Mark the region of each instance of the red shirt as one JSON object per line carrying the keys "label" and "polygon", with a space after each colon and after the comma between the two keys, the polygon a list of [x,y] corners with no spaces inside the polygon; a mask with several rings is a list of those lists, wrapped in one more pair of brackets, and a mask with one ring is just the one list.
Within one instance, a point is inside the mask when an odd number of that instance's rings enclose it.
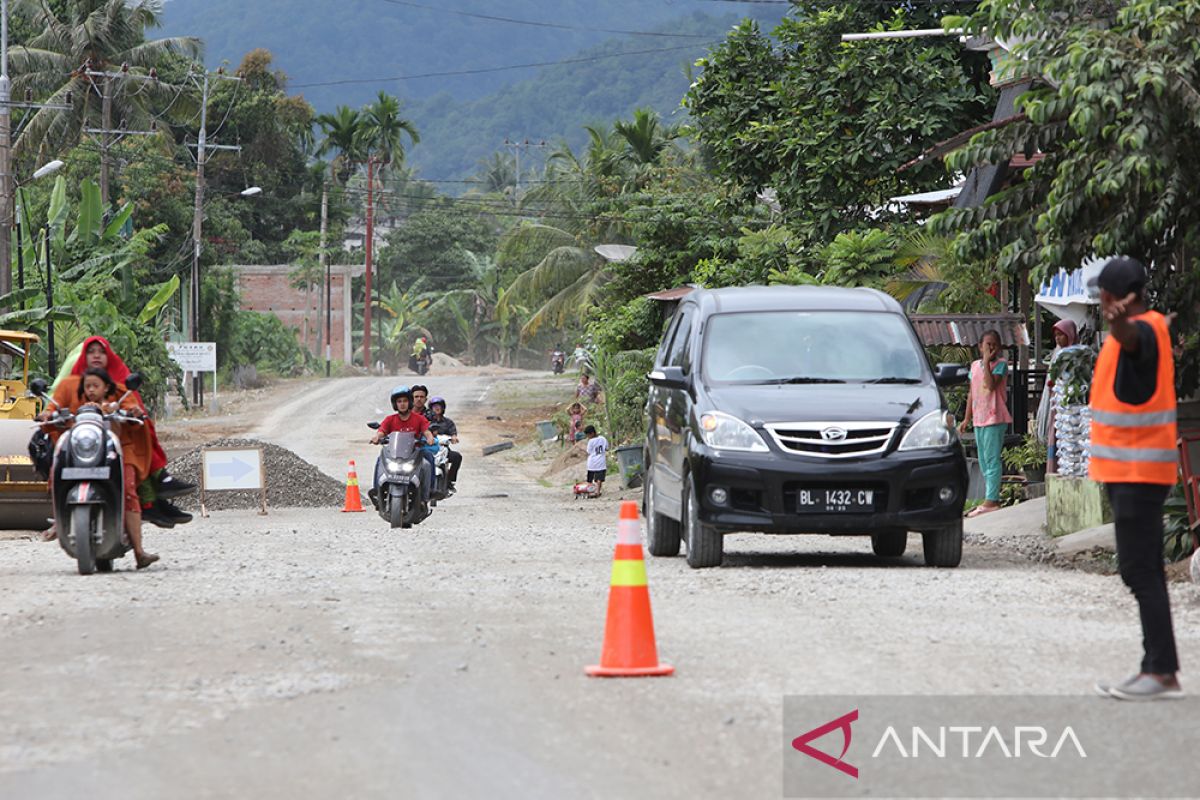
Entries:
{"label": "red shirt", "polygon": [[399,414],[390,415],[383,420],[378,431],[380,435],[386,435],[395,432],[411,432],[420,439],[429,426],[428,420],[422,415],[411,412],[407,420],[401,419]]}

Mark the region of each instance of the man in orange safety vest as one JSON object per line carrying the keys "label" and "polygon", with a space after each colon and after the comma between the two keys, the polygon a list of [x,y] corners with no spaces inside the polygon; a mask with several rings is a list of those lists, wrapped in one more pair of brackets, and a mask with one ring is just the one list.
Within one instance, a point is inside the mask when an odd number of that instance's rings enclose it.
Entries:
{"label": "man in orange safety vest", "polygon": [[1091,429],[1090,478],[1104,483],[1113,511],[1120,576],[1138,601],[1143,636],[1144,655],[1139,672],[1119,684],[1096,684],[1099,693],[1125,700],[1173,699],[1183,695],[1177,676],[1179,667],[1163,560],[1163,508],[1166,497],[1177,478],[1175,373],[1168,317],[1147,308],[1145,294],[1148,273],[1141,263],[1128,257],[1110,258],[1096,280],[1103,315],[1110,328],[1096,363],[1091,390]]}

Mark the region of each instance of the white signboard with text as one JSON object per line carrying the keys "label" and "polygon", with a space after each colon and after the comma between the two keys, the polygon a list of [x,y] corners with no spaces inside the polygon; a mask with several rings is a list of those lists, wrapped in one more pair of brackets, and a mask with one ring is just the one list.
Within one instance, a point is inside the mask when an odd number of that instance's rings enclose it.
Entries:
{"label": "white signboard with text", "polygon": [[217,359],[216,344],[211,342],[167,342],[166,347],[169,355],[185,372],[215,372],[217,368]]}

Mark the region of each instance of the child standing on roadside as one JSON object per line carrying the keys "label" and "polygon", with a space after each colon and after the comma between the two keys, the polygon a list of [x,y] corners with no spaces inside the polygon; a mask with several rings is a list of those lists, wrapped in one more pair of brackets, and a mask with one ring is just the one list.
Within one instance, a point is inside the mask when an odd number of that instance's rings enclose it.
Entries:
{"label": "child standing on roadside", "polygon": [[603,483],[606,477],[606,456],[608,448],[608,443],[605,437],[599,435],[594,426],[588,425],[584,432],[587,437],[587,482],[596,487],[595,496],[600,497]]}
{"label": "child standing on roadside", "polygon": [[964,417],[959,428],[962,433],[973,423],[980,466],[985,479],[986,497],[984,503],[969,512],[967,517],[975,517],[1000,509],[1000,493],[1002,473],[1002,454],[1005,431],[1012,418],[1006,404],[1006,386],[1008,365],[1000,354],[1001,342],[998,331],[989,330],[984,333],[979,346],[981,358],[971,364],[969,396]]}
{"label": "child standing on roadside", "polygon": [[583,431],[584,427],[583,420],[587,409],[576,400],[567,410],[570,419],[569,436],[569,441],[573,443],[583,437],[584,433]]}

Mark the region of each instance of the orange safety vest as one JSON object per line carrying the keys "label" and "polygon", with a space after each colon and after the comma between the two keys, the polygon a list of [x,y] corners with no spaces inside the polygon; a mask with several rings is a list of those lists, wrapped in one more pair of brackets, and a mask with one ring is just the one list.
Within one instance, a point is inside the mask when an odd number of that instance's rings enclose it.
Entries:
{"label": "orange safety vest", "polygon": [[1158,349],[1157,385],[1153,396],[1145,404],[1135,405],[1121,402],[1116,396],[1115,387],[1121,345],[1111,334],[1105,342],[1097,359],[1091,390],[1090,405],[1092,410],[1089,476],[1094,480],[1107,483],[1137,483],[1171,485],[1176,484],[1178,468],[1174,363],[1167,319],[1158,312],[1148,311],[1131,319],[1148,323],[1155,333]]}

